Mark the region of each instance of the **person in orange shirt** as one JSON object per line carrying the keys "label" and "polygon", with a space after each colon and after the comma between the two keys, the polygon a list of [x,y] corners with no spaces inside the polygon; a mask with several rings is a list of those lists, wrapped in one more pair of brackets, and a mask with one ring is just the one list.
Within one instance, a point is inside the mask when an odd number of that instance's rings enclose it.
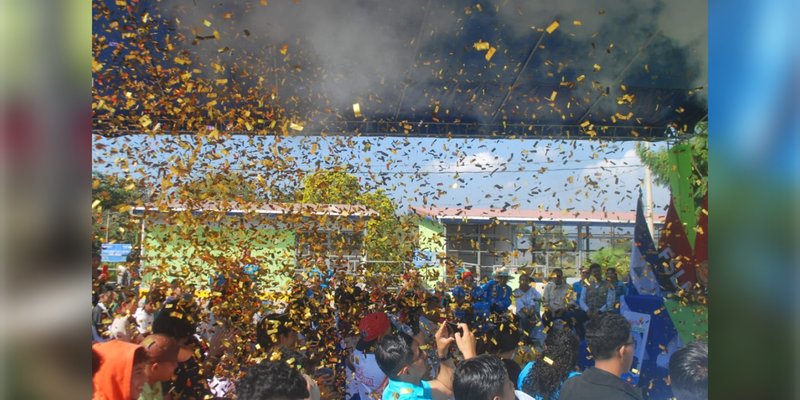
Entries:
{"label": "person in orange shirt", "polygon": [[97,343],[92,346],[100,361],[98,370],[93,376],[93,400],[134,400],[138,398],[147,379],[145,371],[148,359],[145,349],[138,345],[117,340],[112,340],[107,342]]}

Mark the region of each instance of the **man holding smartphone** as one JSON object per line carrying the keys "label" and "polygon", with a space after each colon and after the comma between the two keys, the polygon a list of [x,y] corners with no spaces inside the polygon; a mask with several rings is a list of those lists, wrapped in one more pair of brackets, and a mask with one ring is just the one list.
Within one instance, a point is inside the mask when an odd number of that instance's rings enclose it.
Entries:
{"label": "man holding smartphone", "polygon": [[451,345],[454,341],[466,360],[475,356],[475,337],[466,324],[462,323],[456,324],[460,331],[454,332],[447,326],[447,322],[442,322],[435,335],[437,352],[440,362],[439,372],[434,380],[426,381],[422,379],[427,369],[425,353],[419,349],[419,344],[409,335],[402,333],[387,335],[381,339],[377,346],[375,353],[379,367],[386,374],[389,379],[388,383],[382,394],[382,400],[449,399],[453,396],[452,388],[454,371],[455,367],[449,351]]}

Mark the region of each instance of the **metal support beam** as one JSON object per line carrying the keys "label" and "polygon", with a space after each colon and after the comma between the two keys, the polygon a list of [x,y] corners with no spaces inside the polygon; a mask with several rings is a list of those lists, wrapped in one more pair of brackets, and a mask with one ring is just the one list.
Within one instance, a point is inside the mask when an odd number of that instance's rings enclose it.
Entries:
{"label": "metal support beam", "polygon": [[[644,46],[642,46],[639,50],[633,57],[630,61],[620,72],[614,79],[613,85],[616,86],[620,84],[622,79],[627,71],[632,65],[637,58],[646,50],[660,32],[661,31],[657,31],[650,36]],[[583,121],[588,115],[594,107],[603,97],[603,92],[596,97],[596,98],[583,114],[579,120],[579,121]]]}
{"label": "metal support beam", "polygon": [[505,105],[510,96],[511,93],[516,86],[523,72],[531,60],[537,49],[538,49],[546,34],[546,31],[542,31],[541,35],[536,43],[530,51],[524,63],[518,72],[515,78],[512,83],[508,88],[505,95],[500,104],[493,114],[491,122],[494,122],[497,116]]}
{"label": "metal support beam", "polygon": [[[585,134],[579,125],[509,123],[505,124],[488,124],[457,122],[425,122],[412,124],[400,122],[380,121],[340,121],[323,127],[308,126],[303,132],[298,132],[296,136],[315,136],[323,134],[327,136],[404,137],[512,139],[592,140],[638,141],[663,141],[674,140],[663,133],[669,128],[665,126],[595,125],[597,136],[593,138]],[[135,127],[114,127],[95,124],[91,134],[109,137],[150,134]],[[262,127],[257,127],[255,131],[229,131],[228,134],[246,136],[269,136],[282,134]],[[181,130],[164,130],[160,134],[171,135],[196,135],[197,131]],[[635,130],[638,136],[631,134]]]}

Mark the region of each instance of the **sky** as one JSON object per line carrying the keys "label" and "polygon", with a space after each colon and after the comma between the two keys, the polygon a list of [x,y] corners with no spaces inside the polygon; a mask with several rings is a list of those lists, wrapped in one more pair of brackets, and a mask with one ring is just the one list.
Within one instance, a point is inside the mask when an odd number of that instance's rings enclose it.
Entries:
{"label": "sky", "polygon": [[[263,179],[267,184],[280,183],[297,188],[297,173],[287,178],[268,163],[280,160],[291,163],[292,171],[312,172],[320,168],[342,167],[357,177],[365,190],[382,189],[396,202],[399,212],[404,212],[408,206],[460,207],[470,205],[475,208],[516,207],[523,209],[586,211],[635,211],[636,197],[645,177],[645,169],[635,152],[633,142],[561,141],[524,139],[482,140],[477,139],[383,138],[302,136],[283,138],[277,143],[274,136],[251,137],[233,136],[215,145],[203,141],[200,160],[195,162],[187,176],[198,177],[225,170],[240,174],[251,179]],[[115,138],[94,137],[93,170],[141,179],[140,186],[157,187],[168,167],[187,162],[190,152],[183,148],[198,142],[192,136],[130,136]],[[654,209],[663,211],[669,202],[669,189],[653,183]],[[654,148],[664,148],[666,143],[647,144]]]}

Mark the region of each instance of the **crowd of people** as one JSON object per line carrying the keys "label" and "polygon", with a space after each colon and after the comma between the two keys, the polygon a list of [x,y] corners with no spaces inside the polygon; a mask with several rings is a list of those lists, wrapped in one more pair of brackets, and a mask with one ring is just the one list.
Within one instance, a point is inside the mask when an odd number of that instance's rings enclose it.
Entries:
{"label": "crowd of people", "polygon": [[[629,322],[619,313],[619,303],[626,290],[613,269],[594,264],[581,272],[581,280],[569,286],[561,270],[552,270],[542,294],[532,284],[532,276],[522,273],[515,291],[508,285],[509,273],[501,269],[481,285],[471,271],[458,271],[451,287],[426,288],[416,271],[409,271],[390,284],[386,277],[366,279],[331,270],[320,261],[311,272],[297,275],[291,287],[266,299],[255,296],[249,275],[227,272],[210,281],[208,289],[190,285],[186,281],[151,279],[145,288],[138,279],[112,280],[94,273],[92,321],[93,391],[94,399],[337,399],[356,400],[449,399],[464,400],[523,399],[643,399],[640,389],[620,377],[631,368],[634,346]],[[688,345],[672,355],[669,366],[672,391],[678,399],[707,399],[707,345],[699,342]],[[594,365],[583,369],[578,359],[587,348]],[[103,268],[93,264],[93,272]]]}

